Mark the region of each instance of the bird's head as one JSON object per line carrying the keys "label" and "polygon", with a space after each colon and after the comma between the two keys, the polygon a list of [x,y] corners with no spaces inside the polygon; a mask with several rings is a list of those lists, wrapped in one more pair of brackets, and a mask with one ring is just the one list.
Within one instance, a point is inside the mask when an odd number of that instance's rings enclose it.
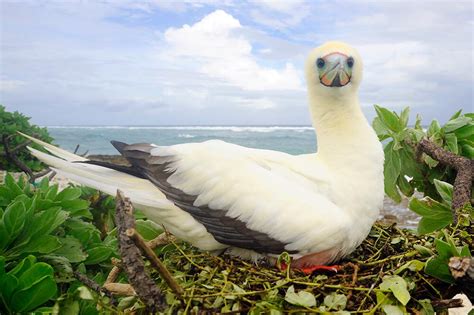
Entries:
{"label": "bird's head", "polygon": [[330,41],[312,50],[306,62],[306,77],[309,91],[319,96],[340,98],[349,95],[355,94],[362,78],[362,61],[357,51],[349,45],[342,42]]}

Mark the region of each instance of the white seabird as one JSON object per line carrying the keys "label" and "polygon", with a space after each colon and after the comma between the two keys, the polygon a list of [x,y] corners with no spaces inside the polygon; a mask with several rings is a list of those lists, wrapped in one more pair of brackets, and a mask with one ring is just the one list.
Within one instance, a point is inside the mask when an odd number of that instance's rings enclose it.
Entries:
{"label": "white seabird", "polygon": [[226,249],[231,253],[245,258],[274,257],[286,251],[293,257],[292,267],[304,268],[331,263],[350,253],[365,239],[381,208],[384,195],[382,146],[360,109],[358,98],[358,88],[362,78],[362,61],[356,50],[342,42],[329,42],[311,51],[305,66],[311,118],[317,135],[318,150],[315,154],[291,155],[277,151],[253,149],[216,140],[167,146],[148,144],[126,144],[115,141],[111,142],[132,166],[126,167],[100,162],[94,162],[33,138],[27,137],[46,148],[50,155],[30,148],[33,154],[56,171],[78,182],[112,195],[119,189],[150,219],[161,224],[178,238],[189,242],[202,250],[219,251]]}

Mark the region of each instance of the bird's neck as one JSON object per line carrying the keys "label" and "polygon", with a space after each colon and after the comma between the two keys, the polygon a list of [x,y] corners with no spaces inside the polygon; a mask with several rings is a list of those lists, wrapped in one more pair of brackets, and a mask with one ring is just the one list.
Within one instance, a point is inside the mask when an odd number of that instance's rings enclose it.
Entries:
{"label": "bird's neck", "polygon": [[367,154],[376,154],[380,156],[381,146],[373,130],[369,125],[359,106],[357,94],[352,94],[339,98],[325,98],[310,94],[310,100],[311,104],[310,108],[313,124],[317,137],[318,156],[330,166],[338,167],[345,163],[352,162],[360,156],[361,160]]}

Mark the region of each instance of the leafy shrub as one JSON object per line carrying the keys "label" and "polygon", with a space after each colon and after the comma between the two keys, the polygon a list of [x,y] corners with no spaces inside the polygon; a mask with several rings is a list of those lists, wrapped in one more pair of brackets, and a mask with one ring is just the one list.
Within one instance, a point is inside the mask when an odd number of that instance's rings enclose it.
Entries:
{"label": "leafy shrub", "polygon": [[472,245],[474,214],[472,206],[467,203],[463,209],[457,210],[458,222],[455,227],[450,227],[450,234],[445,229],[453,222],[452,207],[453,185],[456,176],[455,170],[440,163],[423,153],[420,160],[417,156],[417,145],[424,137],[446,150],[469,159],[474,159],[474,113],[463,114],[460,110],[452,116],[447,123],[442,126],[434,119],[426,130],[422,126],[421,117],[417,116],[414,127],[408,127],[409,113],[409,107],[404,109],[398,114],[382,107],[375,106],[377,116],[373,121],[373,127],[379,138],[384,144],[385,162],[384,169],[385,193],[396,202],[401,202],[401,194],[411,198],[416,190],[424,195],[423,199],[412,197],[409,204],[410,209],[422,217],[418,225],[418,234],[425,234],[442,231],[434,240],[436,253],[432,253],[424,267],[425,273],[449,283],[453,283],[454,279],[451,275],[448,264],[449,258],[454,257],[471,257],[468,243]]}
{"label": "leafy shrub", "polygon": [[[56,296],[56,307],[65,312],[69,309],[88,309],[89,313],[96,314],[96,300],[87,289],[73,277],[73,270],[77,270],[102,284],[111,268],[110,257],[118,257],[115,230],[113,219],[115,204],[113,197],[105,197],[97,191],[89,188],[71,186],[60,190],[57,184],[50,185],[48,178],[44,178],[35,188],[22,177],[16,181],[7,173],[4,184],[0,187],[0,313],[25,312],[34,310],[41,306],[41,312],[50,313],[53,308],[43,305]],[[151,221],[137,220],[137,230],[147,239],[152,239],[162,232],[161,228]]]}
{"label": "leafy shrub", "polygon": [[474,113],[462,114],[460,110],[454,114],[445,125],[441,126],[437,120],[433,120],[426,131],[422,126],[421,118],[418,114],[414,127],[408,127],[409,107],[404,109],[398,114],[382,107],[375,106],[377,116],[373,121],[373,127],[381,141],[385,143],[384,151],[385,155],[384,175],[385,179],[385,193],[395,201],[401,202],[400,192],[407,197],[411,197],[415,189],[435,200],[441,201],[442,197],[435,185],[435,179],[452,184],[454,180],[454,170],[439,163],[424,153],[420,164],[417,160],[415,149],[421,139],[426,138],[442,148],[459,155],[474,159]]}
{"label": "leafy shrub", "polygon": [[[53,140],[50,136],[46,128],[42,128],[29,123],[30,118],[16,111],[14,112],[7,112],[4,106],[0,105],[0,144],[4,135],[9,136],[9,147],[12,149],[25,142],[24,137],[16,134],[17,130],[27,134],[32,135],[44,141],[49,143]],[[26,148],[22,148],[16,152],[17,157],[33,171],[38,171],[44,168],[44,165],[30,154]],[[0,168],[9,171],[20,171],[16,165],[6,158],[3,146],[3,143],[0,147]],[[33,144],[32,147],[40,148]]]}

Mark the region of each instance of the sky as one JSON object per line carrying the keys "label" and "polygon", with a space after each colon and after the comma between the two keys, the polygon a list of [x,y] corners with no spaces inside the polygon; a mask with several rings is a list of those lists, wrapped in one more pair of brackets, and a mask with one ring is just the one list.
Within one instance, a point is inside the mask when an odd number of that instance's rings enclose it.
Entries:
{"label": "sky", "polygon": [[474,18],[473,1],[322,1],[284,0],[238,1],[224,0],[142,1],[16,1],[0,0],[0,102],[10,111],[17,110],[31,116],[33,122],[42,125],[310,125],[303,67],[306,56],[312,48],[330,40],[342,40],[354,46],[364,59],[364,77],[360,90],[360,102],[369,121],[374,117],[373,103],[398,111],[409,105],[413,114],[420,113],[426,122],[436,118],[443,122],[458,109],[474,112],[473,38]]}

